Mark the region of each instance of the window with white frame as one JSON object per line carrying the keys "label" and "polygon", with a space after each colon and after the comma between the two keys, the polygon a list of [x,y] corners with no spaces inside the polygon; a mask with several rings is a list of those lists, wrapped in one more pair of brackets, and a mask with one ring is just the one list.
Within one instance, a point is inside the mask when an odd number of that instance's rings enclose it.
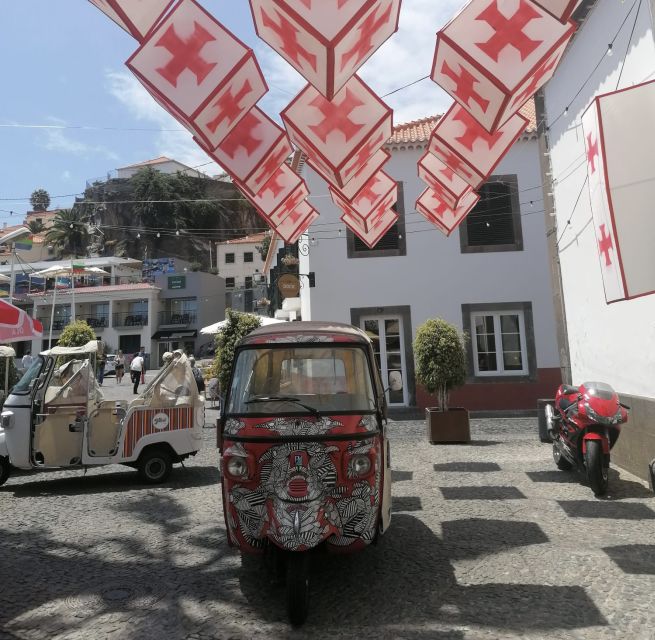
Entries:
{"label": "window with white frame", "polygon": [[489,311],[472,311],[470,320],[474,370],[475,376],[501,376],[524,375],[529,373],[527,342],[524,311],[517,309],[493,312]]}

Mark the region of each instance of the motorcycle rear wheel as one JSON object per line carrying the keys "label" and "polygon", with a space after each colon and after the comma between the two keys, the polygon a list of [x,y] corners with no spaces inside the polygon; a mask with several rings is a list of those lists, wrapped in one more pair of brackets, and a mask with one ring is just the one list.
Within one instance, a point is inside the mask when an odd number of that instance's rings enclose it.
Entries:
{"label": "motorcycle rear wheel", "polygon": [[553,441],[553,458],[558,469],[563,471],[567,471],[572,469],[572,465],[562,454],[559,448],[557,441]]}
{"label": "motorcycle rear wheel", "polygon": [[309,609],[309,552],[291,552],[287,555],[286,570],[287,609],[289,620],[293,626],[301,626],[305,621],[307,617]]}
{"label": "motorcycle rear wheel", "polygon": [[586,443],[586,450],[584,458],[587,476],[589,482],[592,490],[596,496],[601,496],[606,494],[608,489],[608,473],[609,469],[604,464],[604,458],[601,441],[596,440],[591,440]]}

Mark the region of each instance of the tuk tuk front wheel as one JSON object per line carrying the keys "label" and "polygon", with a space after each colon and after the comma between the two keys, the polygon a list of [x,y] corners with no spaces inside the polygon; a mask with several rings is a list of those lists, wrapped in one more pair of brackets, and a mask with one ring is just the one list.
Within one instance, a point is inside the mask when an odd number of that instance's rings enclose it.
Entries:
{"label": "tuk tuk front wheel", "polygon": [[303,624],[307,618],[309,607],[309,552],[290,552],[287,557],[286,585],[287,597],[287,608],[289,620],[293,626],[299,626]]}
{"label": "tuk tuk front wheel", "polygon": [[11,469],[9,461],[7,457],[0,456],[0,487],[9,479],[11,473]]}
{"label": "tuk tuk front wheel", "polygon": [[156,484],[164,482],[170,475],[173,465],[171,456],[165,449],[159,448],[151,448],[144,451],[141,455],[138,462],[138,473],[142,480],[149,484]]}

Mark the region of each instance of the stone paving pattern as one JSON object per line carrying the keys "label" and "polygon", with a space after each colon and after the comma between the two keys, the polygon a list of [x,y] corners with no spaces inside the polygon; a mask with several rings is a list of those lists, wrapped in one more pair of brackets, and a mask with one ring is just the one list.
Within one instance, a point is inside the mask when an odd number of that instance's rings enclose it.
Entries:
{"label": "stone paving pattern", "polygon": [[395,509],[391,528],[378,544],[355,556],[316,556],[313,560],[310,615],[305,627],[293,631],[286,622],[284,590],[272,581],[257,557],[244,561],[226,545],[213,428],[205,429],[206,448],[160,487],[143,486],[133,470],[116,466],[92,470],[13,476],[0,491],[0,639],[5,640],[80,639],[91,640],[205,639],[388,638],[413,640],[524,639],[655,639],[655,497],[648,487],[622,470],[611,470],[609,498],[596,499],[579,475],[556,470],[549,446],[538,442],[536,419],[473,420],[473,444],[429,446],[421,422],[390,422]]}

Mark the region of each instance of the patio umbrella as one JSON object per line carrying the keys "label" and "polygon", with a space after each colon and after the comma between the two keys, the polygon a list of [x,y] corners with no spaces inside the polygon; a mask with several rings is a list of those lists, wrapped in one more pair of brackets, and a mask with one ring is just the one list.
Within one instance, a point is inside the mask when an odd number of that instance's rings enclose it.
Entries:
{"label": "patio umbrella", "polygon": [[[204,335],[214,335],[218,333],[228,324],[228,320],[226,319],[205,327],[200,330],[200,333]],[[262,316],[258,316],[255,314],[246,314],[255,317],[260,318],[261,326],[265,326],[282,322],[286,322],[283,320]]]}
{"label": "patio umbrella", "polygon": [[[71,312],[72,320],[75,321],[75,309],[74,286],[73,275],[97,275],[110,276],[110,273],[97,267],[89,267],[78,264],[73,264],[71,260],[71,265],[54,265],[43,270],[33,273],[32,276],[43,277],[43,278],[63,276],[71,276],[71,289],[72,295]],[[50,326],[49,333],[49,349],[52,345],[52,330],[54,319],[56,292],[57,290],[55,281],[55,287],[53,291],[53,295]]]}
{"label": "patio umbrella", "polygon": [[0,300],[0,342],[13,342],[26,340],[41,337],[43,329],[41,322],[32,318],[24,311],[7,302]]}
{"label": "patio umbrella", "polygon": [[0,274],[0,282],[3,283],[11,282],[11,278],[3,274]]}

